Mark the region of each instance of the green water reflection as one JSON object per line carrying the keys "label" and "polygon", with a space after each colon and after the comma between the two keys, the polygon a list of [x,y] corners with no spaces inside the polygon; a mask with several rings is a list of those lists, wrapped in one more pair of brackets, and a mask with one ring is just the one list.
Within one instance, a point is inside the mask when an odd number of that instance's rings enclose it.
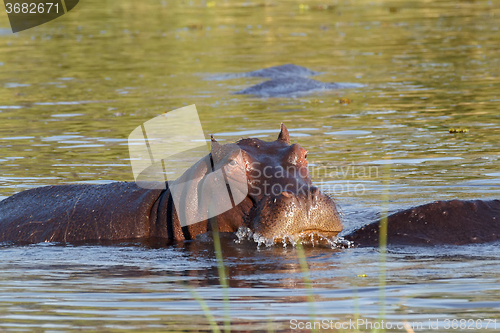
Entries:
{"label": "green water reflection", "polygon": [[[443,193],[451,191],[451,196],[474,192],[473,196],[489,195],[490,190],[482,187],[466,190],[468,180],[490,180],[498,186],[499,178],[485,176],[498,171],[499,113],[499,23],[500,8],[496,2],[478,1],[437,1],[430,3],[417,1],[340,3],[326,6],[321,2],[304,5],[297,2],[180,2],[84,1],[71,13],[51,23],[17,34],[4,33],[0,38],[1,83],[0,96],[0,160],[2,172],[0,194],[6,196],[30,186],[79,181],[112,180],[132,180],[125,141],[132,129],[154,116],[187,104],[197,104],[206,134],[262,129],[277,129],[280,121],[295,129],[306,128],[294,139],[309,149],[311,162],[333,167],[343,163],[363,164],[386,159],[411,159],[409,164],[394,165],[393,184],[444,184],[459,186],[459,190],[439,189]],[[256,98],[230,94],[261,79],[210,80],[211,74],[234,73],[291,62],[323,72],[318,80],[363,83],[366,87],[293,98]],[[345,129],[371,132],[363,135],[342,135],[326,134]],[[448,128],[469,127],[469,134],[449,135]],[[339,97],[347,97],[355,102],[348,105],[338,103]],[[439,161],[434,157],[456,157],[461,159]],[[1,17],[0,26],[8,27],[7,17]],[[430,159],[421,163],[411,163],[415,159]],[[334,182],[346,179],[316,179]],[[239,136],[223,137],[231,142]]]}
{"label": "green water reflection", "polygon": [[[282,121],[292,130],[292,140],[308,148],[311,167],[324,171],[314,174],[314,181],[338,200],[346,212],[379,208],[382,189],[382,171],[365,176],[342,171],[384,165],[391,159],[391,209],[441,198],[498,198],[500,182],[500,1],[307,1],[108,1],[82,0],[70,13],[50,23],[16,34],[10,34],[7,15],[0,15],[0,198],[34,186],[78,182],[133,181],[128,159],[127,137],[135,127],[159,114],[190,104],[196,103],[206,136],[213,132],[220,141],[233,141],[252,130],[265,139],[275,139],[267,130],[277,130]],[[213,80],[214,75],[242,72],[287,63],[295,63],[323,73],[316,78],[320,81],[362,83],[362,88],[326,92],[291,98],[261,98],[230,94],[263,80],[256,78]],[[103,327],[100,322],[77,320],[76,327]],[[469,128],[467,134],[449,134],[448,128]],[[490,300],[487,286],[483,287],[478,301]],[[354,254],[343,259],[347,263],[360,262]],[[124,288],[113,289],[117,293],[131,289],[128,279]],[[345,275],[344,288],[350,288],[351,275]],[[34,272],[26,280],[34,282],[41,273]],[[339,104],[340,97],[352,100],[350,104]],[[48,310],[42,306],[36,309],[43,316]],[[359,193],[348,192],[357,185],[361,185]],[[13,268],[12,277],[21,272],[22,268]],[[409,273],[408,283],[419,280]],[[203,319],[199,327],[209,329]],[[437,269],[434,278],[445,274]],[[375,277],[367,286],[377,285]],[[330,277],[315,273],[333,283]],[[408,272],[414,268],[397,267]]]}

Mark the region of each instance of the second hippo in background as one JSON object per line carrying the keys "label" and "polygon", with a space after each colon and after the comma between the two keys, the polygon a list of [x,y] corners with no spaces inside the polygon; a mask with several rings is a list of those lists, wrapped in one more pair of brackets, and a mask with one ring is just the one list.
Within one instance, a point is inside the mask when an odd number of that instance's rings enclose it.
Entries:
{"label": "second hippo in background", "polygon": [[350,83],[327,83],[302,77],[282,77],[263,82],[255,85],[234,93],[235,94],[240,94],[253,95],[263,97],[285,97],[306,94],[315,91],[354,88],[361,87],[362,85]]}
{"label": "second hippo in background", "polygon": [[337,83],[321,82],[307,77],[321,74],[320,72],[316,72],[304,67],[292,64],[286,64],[233,75],[225,78],[248,77],[253,77],[270,78],[271,80],[265,81],[233,93],[236,94],[253,95],[261,97],[288,97],[305,94],[317,91],[321,91],[339,89],[358,88],[363,86],[362,84],[350,83]]}

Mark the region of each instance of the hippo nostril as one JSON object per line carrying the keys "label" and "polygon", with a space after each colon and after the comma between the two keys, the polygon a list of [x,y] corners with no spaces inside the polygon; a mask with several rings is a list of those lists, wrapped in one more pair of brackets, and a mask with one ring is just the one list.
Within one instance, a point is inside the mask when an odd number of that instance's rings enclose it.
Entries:
{"label": "hippo nostril", "polygon": [[313,186],[311,189],[311,195],[313,196],[317,196],[320,192],[318,187]]}
{"label": "hippo nostril", "polygon": [[290,198],[294,195],[293,194],[287,191],[283,191],[281,194],[286,197]]}

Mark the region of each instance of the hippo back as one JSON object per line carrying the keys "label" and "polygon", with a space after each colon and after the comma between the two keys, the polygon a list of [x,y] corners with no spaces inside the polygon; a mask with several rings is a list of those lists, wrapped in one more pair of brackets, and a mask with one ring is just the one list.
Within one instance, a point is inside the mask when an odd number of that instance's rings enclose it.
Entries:
{"label": "hippo back", "polygon": [[[387,222],[387,244],[410,245],[466,244],[491,242],[500,239],[500,200],[452,200],[450,201],[437,201],[395,213],[389,216]],[[375,246],[379,244],[380,222],[378,221],[361,228],[344,237],[361,246]]]}
{"label": "hippo back", "polygon": [[72,185],[46,186],[18,193],[0,202],[0,242],[7,241],[13,241],[34,243],[43,242],[64,242],[94,240],[113,240],[148,237],[151,229],[151,221],[156,221],[156,211],[152,208],[162,193],[162,190],[147,190],[139,187],[134,183],[119,182],[103,185]]}

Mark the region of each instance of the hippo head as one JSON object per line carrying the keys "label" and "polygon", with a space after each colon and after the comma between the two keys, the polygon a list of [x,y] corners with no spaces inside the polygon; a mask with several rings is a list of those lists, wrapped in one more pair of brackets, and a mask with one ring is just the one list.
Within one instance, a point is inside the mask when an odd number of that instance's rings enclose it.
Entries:
{"label": "hippo head", "polygon": [[[246,227],[256,234],[275,241],[285,241],[286,237],[294,239],[317,235],[327,238],[335,237],[342,229],[342,223],[334,201],[312,184],[308,169],[307,156],[308,151],[297,144],[291,144],[287,128],[282,124],[280,133],[276,141],[268,142],[254,138],[242,139],[235,144],[221,145],[212,138],[212,156],[215,169],[224,168],[228,190],[232,191],[234,201],[239,203],[232,209],[217,216],[218,227],[220,231],[234,231],[241,227]],[[230,179],[237,180],[245,179],[245,182],[231,182]],[[234,185],[239,183],[240,187]]]}

